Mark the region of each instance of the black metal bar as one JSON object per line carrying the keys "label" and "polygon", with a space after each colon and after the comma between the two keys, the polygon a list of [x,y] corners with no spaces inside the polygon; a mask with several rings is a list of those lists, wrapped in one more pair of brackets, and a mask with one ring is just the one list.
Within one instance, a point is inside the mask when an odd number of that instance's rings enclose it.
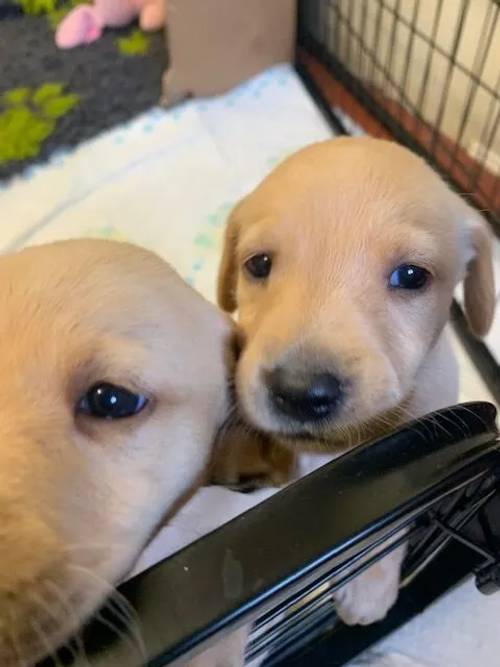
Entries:
{"label": "black metal bar", "polygon": [[329,17],[333,18],[335,15],[337,19],[334,23],[335,27],[336,43],[336,47],[338,51],[340,51],[341,41],[341,34],[340,29],[341,23],[339,19],[340,18],[339,14],[338,3],[334,0],[333,4],[329,2],[327,5],[329,10]]}
{"label": "black metal bar", "polygon": [[452,538],[475,552],[479,555],[488,563],[494,563],[496,559],[495,555],[490,552],[486,549],[460,534],[458,531],[449,526],[438,518],[433,518],[438,527]]}
{"label": "black metal bar", "polygon": [[[408,581],[412,581],[442,549],[446,546],[449,541],[448,537],[440,531],[438,525],[432,521],[432,515],[427,517],[429,524],[426,530],[423,532],[428,534],[419,538],[417,534],[418,545],[411,549],[410,553],[406,560],[405,569],[402,580],[402,586],[407,585]],[[449,522],[453,521],[455,529],[462,529],[468,525],[471,520],[475,518],[479,511],[485,507],[497,493],[496,485],[477,499],[471,499],[468,504],[465,512],[459,512],[457,517],[454,516],[453,510],[444,511],[441,518],[445,522]],[[456,496],[462,498],[461,493]]]}
{"label": "black metal bar", "polygon": [[379,55],[379,51],[381,30],[381,23],[384,7],[382,3],[378,3],[378,8],[377,15],[375,21],[375,40],[373,54],[373,58],[370,59],[372,67],[371,66],[371,71],[369,74],[368,80],[374,82],[375,65],[376,59],[375,57]]}
{"label": "black metal bar", "polygon": [[332,109],[332,107],[324,97],[319,89],[307,74],[305,68],[298,62],[295,63],[295,68],[301,79],[303,84],[315,102],[330,127],[335,134],[345,136],[349,134],[344,125]]}
{"label": "black metal bar", "polygon": [[[362,42],[366,43],[367,12],[368,7],[367,5],[367,1],[363,0],[361,7],[360,27],[361,41]],[[358,75],[362,81],[363,79],[363,63],[364,65],[363,51],[360,43],[358,50]]]}
{"label": "black metal bar", "polygon": [[[352,26],[353,21],[352,20],[355,3],[351,2],[347,2],[348,10],[348,17],[344,19],[347,26]],[[348,69],[352,72],[351,53],[351,40],[347,38],[347,45],[346,56],[345,61]]]}

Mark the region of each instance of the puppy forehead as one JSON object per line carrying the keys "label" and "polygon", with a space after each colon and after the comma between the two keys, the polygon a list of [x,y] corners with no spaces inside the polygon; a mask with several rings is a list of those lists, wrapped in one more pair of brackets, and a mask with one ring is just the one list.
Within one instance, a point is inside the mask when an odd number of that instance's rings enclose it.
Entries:
{"label": "puppy forehead", "polygon": [[182,324],[191,310],[191,317],[204,317],[204,302],[192,292],[169,266],[151,253],[123,244],[93,241],[75,241],[30,248],[19,253],[0,258],[0,320],[22,324],[36,321],[39,326],[53,328],[92,324],[99,327],[125,333],[128,328],[136,329],[139,325],[145,330],[153,326]]}
{"label": "puppy forehead", "polygon": [[[244,202],[239,214],[242,223],[244,244],[258,245],[260,236],[279,242],[294,241],[297,236],[304,240],[309,235],[330,244],[341,245],[368,241],[390,246],[412,243],[414,236],[418,240],[446,238],[453,228],[449,194],[445,185],[424,162],[401,147],[374,140],[334,140],[302,150],[279,167]],[[344,147],[338,150],[334,146],[337,142]]]}
{"label": "puppy forehead", "polygon": [[120,377],[134,369],[142,376],[175,373],[189,381],[198,363],[211,364],[210,369],[215,371],[220,360],[219,348],[230,326],[222,315],[184,283],[166,264],[149,253],[137,249],[131,250],[82,242],[75,245],[44,246],[0,259],[0,362],[5,369],[17,366],[25,371],[54,373],[59,377],[89,359],[94,360],[107,376]]}
{"label": "puppy forehead", "polygon": [[284,196],[280,207],[276,205],[271,209],[272,213],[253,220],[248,219],[242,230],[238,244],[238,251],[242,259],[253,251],[271,250],[292,246],[307,253],[315,246],[320,250],[350,251],[369,242],[374,251],[398,250],[413,247],[423,254],[427,251],[431,252],[440,245],[440,240],[449,241],[449,224],[440,224],[442,212],[424,200],[407,196],[392,196],[390,192],[378,190],[356,184],[341,189],[330,188],[318,193],[317,184],[303,191],[295,202]]}

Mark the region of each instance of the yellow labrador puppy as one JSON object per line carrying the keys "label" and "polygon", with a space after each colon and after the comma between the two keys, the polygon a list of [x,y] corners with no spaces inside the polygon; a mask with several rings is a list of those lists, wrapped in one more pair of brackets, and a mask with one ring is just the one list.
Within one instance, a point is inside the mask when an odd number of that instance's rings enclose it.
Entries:
{"label": "yellow labrador puppy", "polygon": [[[162,519],[198,481],[209,458],[213,438],[227,411],[226,354],[231,328],[227,318],[193,291],[162,261],[151,253],[126,244],[90,240],[64,242],[32,248],[0,259],[0,375],[3,383],[0,416],[0,664],[4,667],[28,666],[62,643],[110,592],[112,585],[123,578]],[[217,656],[204,665],[217,664]]]}
{"label": "yellow labrador puppy", "polygon": [[[385,433],[404,421],[457,401],[457,368],[444,330],[455,286],[464,280],[465,310],[473,331],[482,337],[492,324],[495,301],[490,235],[485,222],[441,181],[421,159],[394,143],[368,138],[341,138],[310,146],[286,160],[234,209],[227,228],[218,286],[219,304],[228,312],[236,311],[245,338],[237,369],[236,388],[242,409],[249,422],[268,436],[268,444],[256,446],[252,465],[247,442],[243,453],[234,445],[215,476],[235,484],[235,456],[242,455],[246,479],[253,467],[255,475],[274,482],[273,462],[279,462],[278,478],[286,470],[292,478],[319,463],[296,453],[320,451],[337,455],[362,441]],[[405,549],[400,549],[338,592],[338,605],[341,616],[349,623],[370,623],[383,617],[397,597],[400,563]],[[282,453],[273,455],[269,442]]]}

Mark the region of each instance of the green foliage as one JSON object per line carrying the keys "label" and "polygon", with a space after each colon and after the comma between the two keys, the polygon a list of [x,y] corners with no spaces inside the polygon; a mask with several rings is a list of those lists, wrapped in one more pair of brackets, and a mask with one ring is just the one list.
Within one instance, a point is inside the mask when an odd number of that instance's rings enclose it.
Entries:
{"label": "green foliage", "polygon": [[17,2],[21,7],[25,14],[36,15],[46,14],[56,10],[58,2],[58,0],[17,0]]}
{"label": "green foliage", "polygon": [[29,98],[30,93],[30,89],[26,87],[22,87],[18,88],[12,89],[3,94],[2,98],[2,102],[6,105],[16,105],[25,103]]}
{"label": "green foliage", "polygon": [[58,83],[46,83],[36,89],[24,88],[18,88],[7,91],[1,96],[1,104],[4,110],[0,112],[0,164],[12,161],[34,157],[38,154],[43,143],[55,129],[59,118],[65,115],[79,103],[78,95],[64,92],[64,84]]}
{"label": "green foliage", "polygon": [[63,84],[59,83],[44,83],[33,93],[32,98],[33,103],[37,106],[42,105],[45,101],[49,99],[53,99],[62,93],[63,88]]}
{"label": "green foliage", "polygon": [[67,114],[72,108],[78,104],[79,100],[78,95],[72,94],[65,95],[61,95],[47,100],[40,106],[44,115],[49,118],[53,119],[57,119]]}
{"label": "green foliage", "polygon": [[55,30],[63,18],[74,8],[80,4],[90,4],[92,0],[15,0],[25,14],[37,16],[46,15],[50,27]]}
{"label": "green foliage", "polygon": [[44,140],[52,133],[55,125],[54,121],[44,119],[39,117],[32,111],[24,106],[5,110],[0,116],[0,164],[11,161],[24,159],[36,156]]}
{"label": "green foliage", "polygon": [[120,53],[125,56],[140,56],[144,55],[148,52],[150,45],[150,38],[143,33],[140,29],[134,29],[128,36],[114,40]]}

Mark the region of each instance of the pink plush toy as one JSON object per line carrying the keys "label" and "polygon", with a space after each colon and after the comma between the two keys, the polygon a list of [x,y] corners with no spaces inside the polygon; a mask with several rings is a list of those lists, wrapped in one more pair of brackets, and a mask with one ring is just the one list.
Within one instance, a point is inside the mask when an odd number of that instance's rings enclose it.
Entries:
{"label": "pink plush toy", "polygon": [[165,0],[94,0],[93,5],[85,4],[78,5],[63,19],[56,31],[55,40],[58,47],[64,49],[72,48],[78,45],[91,43],[99,39],[105,27],[121,27],[128,24],[138,17],[141,28],[146,31],[153,31],[162,28],[165,23]]}

